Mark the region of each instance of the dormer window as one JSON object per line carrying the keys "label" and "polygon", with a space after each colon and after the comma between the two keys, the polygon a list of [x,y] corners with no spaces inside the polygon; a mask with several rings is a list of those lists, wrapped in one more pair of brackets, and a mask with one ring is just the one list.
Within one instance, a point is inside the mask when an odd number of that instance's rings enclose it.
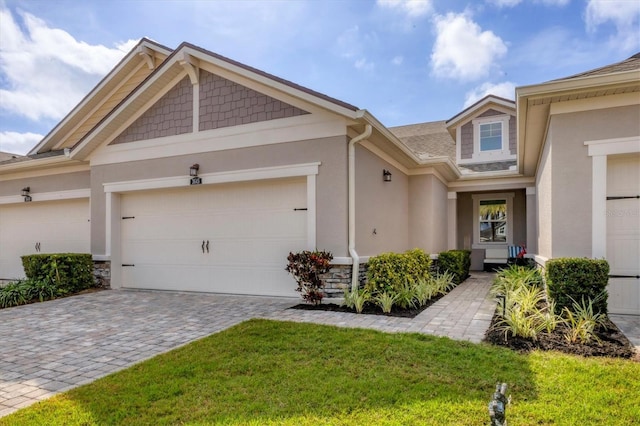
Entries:
{"label": "dormer window", "polygon": [[477,118],[472,121],[473,125],[474,139],[474,148],[472,156],[472,160],[483,161],[489,161],[510,159],[516,157],[511,154],[509,147],[509,125],[510,115],[496,115],[492,116]]}
{"label": "dormer window", "polygon": [[492,123],[479,124],[480,140],[480,151],[493,151],[502,149],[502,122],[492,122]]}

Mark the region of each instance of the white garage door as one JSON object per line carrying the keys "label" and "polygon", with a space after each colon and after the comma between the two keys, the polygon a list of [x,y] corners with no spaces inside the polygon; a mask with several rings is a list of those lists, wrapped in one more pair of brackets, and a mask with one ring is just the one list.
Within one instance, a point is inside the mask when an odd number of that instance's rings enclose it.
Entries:
{"label": "white garage door", "polygon": [[20,256],[39,252],[44,253],[69,252],[90,253],[90,212],[88,199],[74,199],[72,200],[35,202],[4,205],[0,206],[0,278],[5,279],[24,278],[24,273]]}
{"label": "white garage door", "polygon": [[239,294],[295,296],[295,282],[285,271],[287,253],[306,249],[307,242],[306,178],[291,180],[276,180],[147,191],[124,194],[121,199],[122,282],[123,287],[134,288],[214,292]]}
{"label": "white garage door", "polygon": [[610,265],[611,275],[609,282],[609,309],[610,313],[633,314],[640,315],[640,259],[640,194],[640,154],[615,157],[610,157],[607,166],[607,259]]}

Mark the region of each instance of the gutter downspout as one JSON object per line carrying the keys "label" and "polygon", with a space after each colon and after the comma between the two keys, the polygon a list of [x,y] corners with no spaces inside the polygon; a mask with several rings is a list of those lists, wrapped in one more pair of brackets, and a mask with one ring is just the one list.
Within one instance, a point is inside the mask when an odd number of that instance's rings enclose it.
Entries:
{"label": "gutter downspout", "polygon": [[349,253],[352,259],[352,275],[351,290],[355,291],[359,285],[358,275],[359,277],[359,257],[355,249],[355,144],[367,139],[372,134],[372,126],[366,123],[364,132],[350,140],[348,147],[348,247]]}

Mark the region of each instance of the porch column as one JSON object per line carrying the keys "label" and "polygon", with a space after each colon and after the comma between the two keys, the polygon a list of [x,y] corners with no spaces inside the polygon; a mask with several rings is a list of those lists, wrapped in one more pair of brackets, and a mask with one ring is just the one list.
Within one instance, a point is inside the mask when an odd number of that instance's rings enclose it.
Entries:
{"label": "porch column", "polygon": [[448,192],[447,219],[448,217],[447,224],[448,224],[447,235],[448,244],[447,245],[449,250],[453,250],[457,248],[457,192]]}
{"label": "porch column", "polygon": [[538,215],[536,197],[536,187],[526,187],[526,237],[527,251],[528,253],[537,254],[538,247],[537,246],[538,241],[537,228],[537,219]]}

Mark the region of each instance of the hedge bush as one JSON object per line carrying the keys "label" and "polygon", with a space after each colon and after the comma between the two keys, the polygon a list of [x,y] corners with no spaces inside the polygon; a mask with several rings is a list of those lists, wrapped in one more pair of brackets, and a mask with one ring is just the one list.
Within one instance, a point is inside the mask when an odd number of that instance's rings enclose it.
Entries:
{"label": "hedge bush", "polygon": [[469,276],[469,272],[471,263],[471,251],[467,250],[448,250],[450,251],[441,252],[438,257],[438,272],[442,274],[446,272],[453,274],[455,284],[459,284],[465,280]]}
{"label": "hedge bush", "polygon": [[94,286],[93,265],[91,254],[79,253],[54,253],[50,254],[35,254],[22,256],[22,261],[25,274],[30,281],[47,282],[54,284],[59,294],[61,295],[78,292]]}
{"label": "hedge bush", "polygon": [[374,296],[381,293],[393,292],[396,293],[401,292],[406,282],[413,284],[417,283],[421,279],[425,279],[429,277],[429,271],[431,263],[430,257],[421,249],[414,249],[401,253],[385,253],[370,258],[367,265],[367,283],[364,288]]}
{"label": "hedge bush", "polygon": [[548,294],[556,303],[556,313],[561,313],[565,307],[573,312],[574,302],[581,303],[582,300],[594,302],[593,307],[595,313],[607,314],[607,300],[606,287],[608,283],[609,263],[605,260],[582,258],[560,258],[549,260],[546,264],[546,279]]}

